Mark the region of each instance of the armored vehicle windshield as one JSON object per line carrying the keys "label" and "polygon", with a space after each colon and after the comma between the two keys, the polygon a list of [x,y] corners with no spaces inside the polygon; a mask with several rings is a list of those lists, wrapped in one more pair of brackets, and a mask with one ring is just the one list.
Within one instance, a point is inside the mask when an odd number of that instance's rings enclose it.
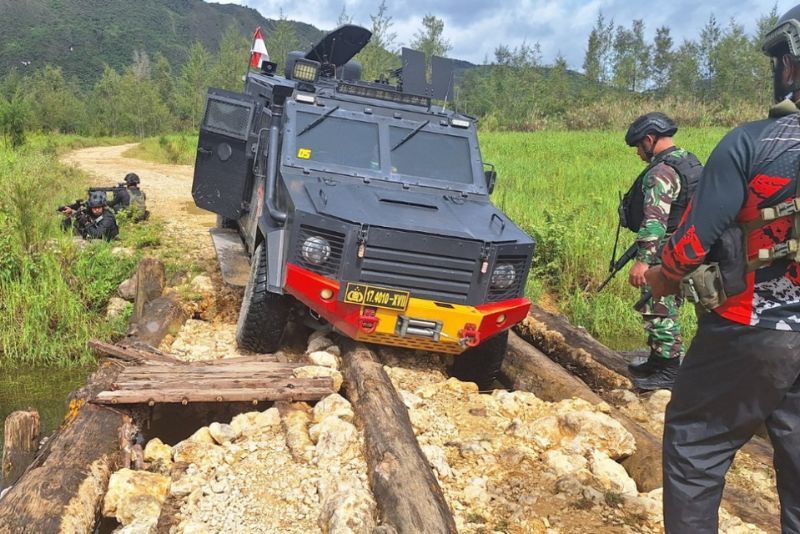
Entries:
{"label": "armored vehicle windshield", "polygon": [[289,105],[289,115],[294,124],[290,129],[297,133],[293,136],[294,147],[288,146],[288,161],[297,166],[335,173],[381,180],[387,180],[439,188],[484,192],[482,182],[476,182],[476,176],[481,175],[477,140],[473,129],[455,127],[441,123],[441,117],[416,114],[413,118],[401,119],[380,114],[343,109],[338,105],[312,107],[298,106],[293,103]]}

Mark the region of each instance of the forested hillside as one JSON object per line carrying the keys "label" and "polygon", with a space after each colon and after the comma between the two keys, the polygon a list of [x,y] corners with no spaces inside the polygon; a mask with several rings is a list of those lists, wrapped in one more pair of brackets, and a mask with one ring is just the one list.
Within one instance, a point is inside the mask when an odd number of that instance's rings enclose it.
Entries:
{"label": "forested hillside", "polygon": [[[208,50],[217,50],[225,30],[232,26],[244,35],[251,34],[258,25],[268,34],[273,31],[280,13],[275,13],[273,19],[267,19],[254,9],[232,4],[215,4],[195,0],[0,0],[0,72],[15,67],[22,72],[37,70],[48,64],[61,67],[66,78],[76,77],[82,86],[90,87],[102,76],[105,64],[120,72],[131,63],[134,51],[143,50],[152,56],[162,53],[172,65],[181,65],[187,60],[192,42],[199,41]],[[291,22],[299,43],[305,48],[322,36],[323,32],[308,24]]]}

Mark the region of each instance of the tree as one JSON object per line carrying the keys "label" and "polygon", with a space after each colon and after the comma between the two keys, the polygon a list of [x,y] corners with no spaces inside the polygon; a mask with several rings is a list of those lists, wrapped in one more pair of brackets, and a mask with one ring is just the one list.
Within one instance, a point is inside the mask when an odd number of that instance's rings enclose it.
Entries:
{"label": "tree", "polygon": [[177,81],[176,102],[180,120],[189,126],[192,130],[196,130],[204,107],[208,84],[207,79],[210,61],[210,57],[204,46],[196,41],[191,47],[188,60],[184,65]]}
{"label": "tree", "polygon": [[21,88],[9,100],[5,101],[0,97],[0,124],[6,144],[15,149],[23,145],[26,141],[26,132],[28,125],[31,112],[30,106],[24,97]]}
{"label": "tree", "polygon": [[614,33],[614,25],[613,18],[607,25],[601,11],[588,38],[587,49],[583,65],[584,72],[591,81],[600,82],[609,80],[610,60],[610,56]]}
{"label": "tree", "polygon": [[709,81],[715,76],[713,62],[712,58],[721,38],[722,32],[716,19],[712,13],[702,30],[698,49],[699,55],[699,66],[701,79]]}
{"label": "tree", "polygon": [[674,54],[670,81],[668,87],[668,92],[673,95],[683,98],[695,97],[697,95],[700,78],[700,52],[699,45],[689,40],[685,40]]}
{"label": "tree", "polygon": [[95,84],[90,101],[89,114],[91,118],[91,133],[115,136],[122,133],[124,108],[121,76],[111,66],[106,65],[101,79]]}
{"label": "tree", "polygon": [[25,94],[31,108],[32,113],[31,118],[32,128],[45,131],[57,131],[71,133],[79,131],[83,126],[86,113],[84,101],[81,97],[76,81],[66,81],[61,68],[48,65],[33,74],[26,85]]}
{"label": "tree", "polygon": [[432,56],[445,56],[452,47],[449,41],[443,37],[444,27],[444,21],[431,14],[428,14],[423,17],[423,28],[417,31],[410,46],[413,49],[423,52],[426,56],[426,60],[429,64]]}
{"label": "tree", "polygon": [[340,26],[348,24],[352,24],[353,20],[352,16],[347,13],[345,4],[343,4],[342,9],[337,20],[337,26]]}
{"label": "tree", "polygon": [[162,53],[157,52],[152,70],[152,79],[158,88],[159,93],[162,101],[166,103],[171,110],[175,111],[175,106],[173,100],[173,95],[175,84],[171,66],[168,59]]}
{"label": "tree", "polygon": [[390,31],[393,25],[392,18],[387,11],[386,0],[382,0],[378,7],[377,13],[370,15],[372,35],[369,42],[355,58],[361,62],[363,70],[363,78],[369,80],[376,80],[385,75],[390,71],[400,66],[400,60],[394,49],[395,47],[396,33]]}
{"label": "tree", "polygon": [[632,31],[621,26],[617,28],[613,43],[613,82],[616,87],[633,91],[635,90],[637,66],[637,60],[635,52],[635,37]]}
{"label": "tree", "polygon": [[223,35],[218,52],[211,68],[209,79],[209,85],[231,91],[242,90],[242,76],[246,71],[249,58],[249,52],[250,42],[231,24]]}
{"label": "tree", "polygon": [[295,27],[285,17],[281,10],[279,20],[276,21],[272,30],[266,37],[266,45],[272,61],[277,63],[285,68],[285,64],[289,52],[296,50],[301,46],[296,34]]}
{"label": "tree", "polygon": [[673,40],[670,34],[670,28],[666,26],[657,28],[654,43],[653,51],[652,73],[653,83],[657,89],[665,89],[669,84],[672,72],[674,56],[672,49],[673,44]]}
{"label": "tree", "polygon": [[652,49],[646,42],[644,36],[645,25],[641,19],[633,21],[632,27],[633,43],[633,53],[635,60],[635,68],[633,85],[634,90],[642,91],[646,88],[651,69],[651,57]]}

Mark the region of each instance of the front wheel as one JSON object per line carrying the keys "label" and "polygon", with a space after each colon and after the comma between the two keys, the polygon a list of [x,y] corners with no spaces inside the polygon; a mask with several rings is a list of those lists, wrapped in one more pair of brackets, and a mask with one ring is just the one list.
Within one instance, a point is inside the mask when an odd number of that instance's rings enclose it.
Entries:
{"label": "front wheel", "polygon": [[475,347],[468,349],[461,354],[455,357],[454,363],[451,369],[451,375],[463,381],[476,383],[481,391],[491,389],[500,372],[501,366],[507,349],[508,339],[508,331],[506,330]]}
{"label": "front wheel", "polygon": [[284,331],[289,317],[293,301],[291,296],[269,292],[267,286],[267,258],[265,245],[262,241],[256,249],[253,255],[249,279],[246,286],[238,320],[236,337],[238,346],[251,351],[261,353],[271,353],[278,349]]}

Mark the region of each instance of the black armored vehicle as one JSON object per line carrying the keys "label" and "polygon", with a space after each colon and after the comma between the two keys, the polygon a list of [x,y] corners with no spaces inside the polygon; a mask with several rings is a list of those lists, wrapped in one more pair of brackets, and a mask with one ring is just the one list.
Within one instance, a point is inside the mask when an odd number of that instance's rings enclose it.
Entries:
{"label": "black armored vehicle", "polygon": [[474,119],[433,104],[452,95],[452,68],[446,59],[433,57],[431,74],[421,53],[405,49],[396,83],[361,81],[361,66],[351,58],[369,41],[370,31],[349,24],[331,32],[308,53],[290,53],[283,77],[276,74],[276,63],[265,63],[259,71],[247,73],[243,94],[210,89],[199,138],[192,194],[198,207],[217,213],[218,228],[212,230],[225,277],[236,279],[235,269],[224,266],[233,248],[239,247],[249,263],[249,273],[240,278],[245,290],[236,336],[240,347],[259,352],[275,351],[292,311],[304,306],[319,323],[359,341],[455,354],[454,375],[486,387],[496,375],[506,348],[508,329],[526,316],[530,303],[523,293],[535,242],[489,201],[497,174],[481,158]]}

